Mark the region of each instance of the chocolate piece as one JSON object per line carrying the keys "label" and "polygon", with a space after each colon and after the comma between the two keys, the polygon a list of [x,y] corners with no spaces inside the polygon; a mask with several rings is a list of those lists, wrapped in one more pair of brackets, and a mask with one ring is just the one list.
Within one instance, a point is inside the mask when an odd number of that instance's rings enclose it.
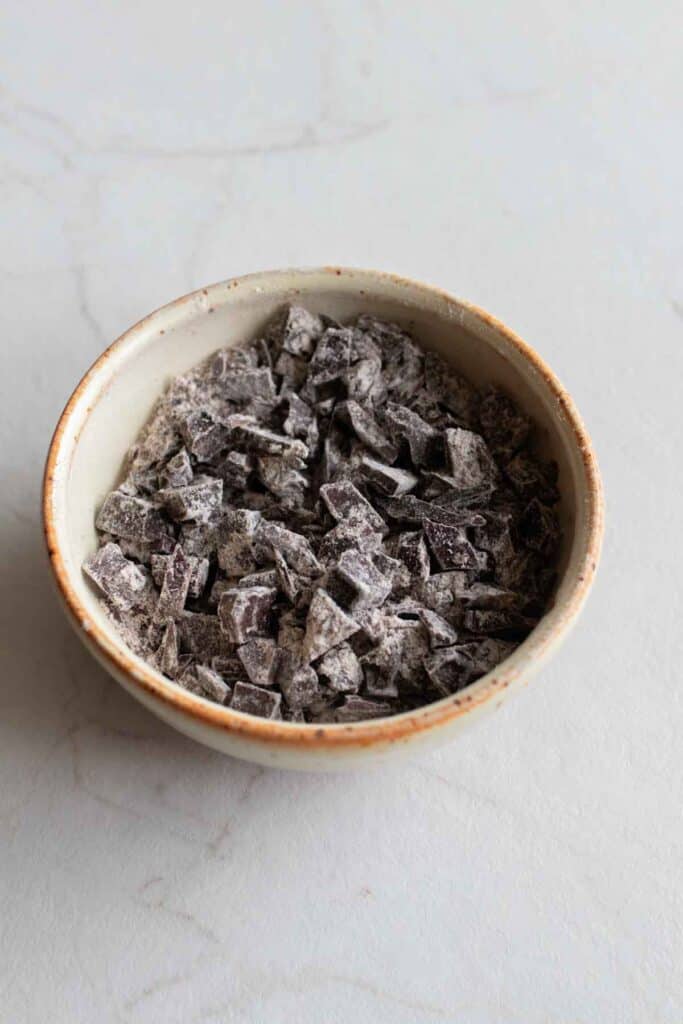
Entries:
{"label": "chocolate piece", "polygon": [[423,526],[426,538],[433,553],[442,569],[477,569],[480,565],[476,550],[468,540],[465,530],[461,527],[448,526],[425,519]]}
{"label": "chocolate piece", "polygon": [[303,645],[303,655],[306,661],[311,662],[325,654],[329,649],[338,645],[358,630],[359,626],[352,618],[345,613],[323,589],[317,589],[311,602],[306,622],[306,629]]}
{"label": "chocolate piece", "polygon": [[354,695],[349,695],[344,698],[344,703],[335,711],[335,720],[340,723],[346,722],[363,721],[385,716],[393,713],[395,709],[392,705],[386,702],[370,700]]}
{"label": "chocolate piece", "polygon": [[176,545],[172,555],[167,556],[167,562],[156,610],[155,616],[158,620],[179,617],[184,608],[188,593],[193,570],[193,566],[180,545]]}
{"label": "chocolate piece", "polygon": [[383,534],[387,532],[387,526],[383,519],[350,481],[342,480],[338,482],[323,485],[320,489],[320,495],[333,518],[339,522],[344,521],[352,525],[365,524],[375,531]]}
{"label": "chocolate piece", "polygon": [[293,709],[300,709],[309,707],[320,695],[320,690],[317,673],[310,665],[302,663],[297,653],[290,650],[285,650],[280,653],[277,678],[280,688],[288,706]]}
{"label": "chocolate piece", "polygon": [[387,465],[368,456],[363,456],[361,460],[361,475],[378,492],[387,496],[398,496],[406,493],[416,487],[419,481],[417,476],[401,468]]}
{"label": "chocolate piece", "polygon": [[203,658],[230,653],[231,643],[222,631],[217,616],[184,610],[178,622],[178,626],[182,649],[194,655]]}
{"label": "chocolate piece", "polygon": [[183,448],[175,455],[169,459],[159,474],[159,485],[163,488],[173,488],[183,486],[189,484],[193,478],[193,470],[187,450]]}
{"label": "chocolate piece", "polygon": [[285,560],[296,572],[309,577],[318,574],[321,570],[321,566],[314,554],[308,541],[301,535],[270,522],[263,521],[259,525],[256,538],[259,549],[267,552],[272,556],[272,552],[279,551]]}
{"label": "chocolate piece", "polygon": [[177,675],[179,668],[179,640],[177,626],[172,619],[167,625],[163,633],[162,638],[156,653],[155,659],[160,671],[172,679]]}
{"label": "chocolate piece", "polygon": [[158,497],[163,503],[171,518],[177,521],[185,521],[190,520],[202,523],[208,523],[213,515],[221,506],[223,487],[223,480],[212,478],[204,477],[195,479],[193,483],[180,487],[163,489],[158,492]]}
{"label": "chocolate piece", "polygon": [[351,426],[359,439],[387,462],[391,463],[397,458],[398,452],[396,448],[383,433],[373,415],[352,399],[337,405],[335,411],[336,415]]}
{"label": "chocolate piece", "polygon": [[195,675],[197,683],[202,695],[220,704],[225,704],[231,694],[231,689],[216,671],[204,665],[198,664],[195,668]]}
{"label": "chocolate piece", "polygon": [[372,607],[382,605],[392,590],[392,581],[384,575],[373,562],[371,557],[356,550],[351,549],[344,552],[339,559],[336,569],[338,574],[352,586],[357,595],[352,605],[353,610],[360,607]]}
{"label": "chocolate piece", "polygon": [[[223,424],[219,422],[208,412],[204,410],[194,410],[178,418],[178,427],[189,452],[199,460],[206,461],[218,454],[226,445],[228,437],[228,432]],[[178,484],[172,484],[168,486],[174,487]]]}
{"label": "chocolate piece", "polygon": [[524,451],[518,453],[504,465],[504,473],[517,494],[527,501],[534,497],[548,505],[556,503],[559,499],[559,493],[556,486],[557,474],[557,464],[553,462],[546,464],[532,458]]}
{"label": "chocolate piece", "polygon": [[483,438],[474,432],[460,428],[445,430],[446,448],[450,466],[450,474],[453,487],[458,490],[475,491],[483,487],[494,487],[497,476],[497,469]]}
{"label": "chocolate piece", "polygon": [[145,606],[149,593],[149,578],[145,571],[124,557],[118,545],[114,543],[107,543],[92,555],[87,558],[83,565],[83,569],[86,574],[118,609],[125,611]]}
{"label": "chocolate piece", "polygon": [[450,623],[440,615],[428,608],[421,608],[418,613],[420,618],[428,634],[430,647],[436,649],[450,646],[458,642],[458,635],[456,631]]}
{"label": "chocolate piece", "polygon": [[352,549],[361,549],[365,551],[376,550],[381,547],[382,535],[374,530],[365,522],[351,524],[343,521],[325,534],[320,544],[318,554],[320,561],[328,564],[332,562],[336,563],[344,551]]}
{"label": "chocolate piece", "polygon": [[363,680],[363,673],[359,660],[350,646],[346,642],[330,649],[317,663],[317,671],[320,678],[324,680],[329,687],[337,693],[354,693],[358,691]]}
{"label": "chocolate piece", "polygon": [[247,451],[272,455],[279,455],[304,459],[308,459],[309,451],[305,444],[301,441],[259,426],[255,417],[241,414],[233,414],[226,421],[231,437],[235,443],[243,445]]}
{"label": "chocolate piece", "polygon": [[534,498],[525,509],[520,524],[520,533],[527,546],[547,557],[552,555],[559,542],[559,529],[556,516],[553,510],[542,504],[538,499]]}
{"label": "chocolate piece", "polygon": [[232,710],[269,719],[280,719],[281,694],[244,682],[237,682],[234,687],[230,706]]}
{"label": "chocolate piece", "polygon": [[421,468],[432,465],[436,457],[439,441],[439,433],[416,413],[407,407],[388,402],[384,411],[384,418],[387,426],[395,437],[403,439],[407,442],[411,459],[415,467]]}
{"label": "chocolate piece", "polygon": [[237,451],[229,451],[217,465],[216,470],[226,485],[237,490],[244,490],[247,486],[249,477],[256,465],[254,457],[246,453]]}
{"label": "chocolate piece", "polygon": [[[195,599],[199,598],[203,592],[208,579],[209,565],[209,560],[195,555],[186,555],[191,568],[188,591],[188,597]],[[152,554],[151,559],[151,569],[152,577],[156,586],[161,588],[169,561],[169,555]]]}
{"label": "chocolate piece", "polygon": [[447,616],[455,607],[456,611],[460,606],[460,599],[467,590],[468,582],[468,573],[460,571],[451,571],[433,574],[422,584],[419,590],[419,598],[425,606],[443,616]]}
{"label": "chocolate piece", "polygon": [[285,501],[290,504],[302,504],[304,493],[309,486],[308,480],[299,472],[290,466],[279,456],[263,456],[257,459],[257,469],[259,479],[268,490],[282,500],[283,506]]}
{"label": "chocolate piece", "polygon": [[422,523],[429,518],[433,523],[453,527],[483,525],[485,521],[484,517],[478,512],[467,509],[443,509],[429,502],[423,501],[411,494],[405,494],[398,497],[383,499],[378,502],[383,510],[392,518],[411,523]]}
{"label": "chocolate piece", "polygon": [[162,537],[168,532],[158,508],[148,500],[126,495],[119,491],[113,491],[106,498],[97,517],[96,523],[97,529],[136,542],[152,542]]}
{"label": "chocolate piece", "polygon": [[324,327],[321,318],[298,306],[290,306],[285,312],[281,328],[281,342],[284,350],[295,356],[308,356],[312,353],[315,343],[323,333]]}
{"label": "chocolate piece", "polygon": [[237,649],[237,653],[251,682],[257,685],[267,687],[272,686],[275,680],[278,664],[279,651],[272,639],[268,638],[257,638],[247,642]]}
{"label": "chocolate piece", "polygon": [[330,382],[343,376],[350,363],[351,343],[353,332],[351,328],[332,328],[325,331],[318,343],[310,361],[310,382],[316,386]]}
{"label": "chocolate piece", "polygon": [[270,621],[272,606],[276,596],[276,590],[264,587],[246,587],[227,590],[221,595],[218,607],[218,618],[222,629],[233,643],[241,644],[253,637],[266,636],[270,633]]}
{"label": "chocolate piece", "polygon": [[224,655],[216,655],[211,658],[211,668],[231,685],[244,677],[244,667],[240,659],[235,654],[226,654]]}
{"label": "chocolate piece", "polygon": [[421,531],[400,533],[396,547],[396,553],[406,566],[413,580],[417,582],[428,580],[430,573],[430,560],[425,540]]}
{"label": "chocolate piece", "polygon": [[253,572],[257,568],[254,552],[254,542],[257,530],[261,521],[261,514],[258,510],[242,509],[232,509],[224,514],[220,529],[221,541],[217,550],[218,564],[225,573],[231,576],[239,576]]}
{"label": "chocolate piece", "polygon": [[475,662],[466,649],[455,646],[451,646],[437,651],[425,660],[425,669],[431,681],[440,694],[446,696],[456,692],[464,687],[473,680],[476,674]]}
{"label": "chocolate piece", "polygon": [[252,400],[268,400],[276,398],[276,388],[270,368],[250,368],[225,375],[222,391],[224,397],[234,402],[243,403]]}

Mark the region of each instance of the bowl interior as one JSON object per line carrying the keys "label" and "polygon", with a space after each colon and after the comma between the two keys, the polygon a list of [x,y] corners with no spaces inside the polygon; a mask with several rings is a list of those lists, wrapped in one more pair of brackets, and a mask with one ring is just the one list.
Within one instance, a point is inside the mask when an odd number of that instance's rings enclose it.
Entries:
{"label": "bowl interior", "polygon": [[331,270],[266,273],[215,285],[163,307],[130,330],[101,357],[76,391],[61,425],[52,472],[52,511],[55,537],[74,593],[95,624],[110,634],[114,631],[95,593],[81,572],[81,563],[97,544],[93,518],[104,497],[119,479],[125,455],[169,380],[223,345],[237,345],[257,335],[282,303],[294,302],[343,320],[362,312],[371,312],[409,327],[422,345],[439,353],[475,384],[495,383],[509,393],[535,419],[538,450],[558,462],[561,497],[560,515],[564,536],[555,609],[569,599],[584,564],[590,537],[586,468],[573,423],[556,385],[522,342],[517,342],[504,327],[477,309],[428,287],[379,273]]}

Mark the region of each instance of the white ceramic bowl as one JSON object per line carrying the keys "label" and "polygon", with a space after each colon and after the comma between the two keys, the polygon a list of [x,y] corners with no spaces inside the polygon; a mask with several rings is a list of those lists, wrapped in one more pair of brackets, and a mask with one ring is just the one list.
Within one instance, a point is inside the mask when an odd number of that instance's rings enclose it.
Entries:
{"label": "white ceramic bowl", "polygon": [[[135,325],[105,351],[81,380],[59,420],[46,461],[43,501],[44,527],[51,566],[63,605],[81,640],[124,688],[158,716],[187,735],[222,752],[276,767],[328,770],[386,758],[444,742],[497,706],[535,673],[568,632],[587,596],[596,568],[602,535],[603,505],[598,471],[588,436],[569,396],[534,351],[510,330],[487,313],[436,288],[380,272],[333,267],[260,273],[212,285],[172,302]],[[219,347],[252,339],[281,305],[292,301],[343,320],[366,310],[410,327],[422,344],[438,352],[476,384],[499,384],[536,420],[541,450],[558,462],[564,544],[555,603],[520,647],[493,671],[464,690],[418,710],[370,722],[316,726],[271,721],[237,713],[186,692],[134,655],[122,642],[80,569],[84,558],[96,546],[95,510],[118,479],[126,452],[168,381]]]}

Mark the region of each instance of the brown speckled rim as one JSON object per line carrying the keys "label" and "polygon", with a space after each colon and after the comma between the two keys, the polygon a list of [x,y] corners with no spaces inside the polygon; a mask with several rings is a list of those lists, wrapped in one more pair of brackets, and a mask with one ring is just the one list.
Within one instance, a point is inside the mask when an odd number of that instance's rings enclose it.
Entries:
{"label": "brown speckled rim", "polygon": [[[80,637],[107,668],[124,676],[133,689],[137,688],[199,724],[268,747],[324,751],[380,746],[410,739],[460,718],[502,696],[509,687],[539,667],[566,634],[584,604],[597,568],[603,532],[603,498],[599,473],[591,442],[571,398],[535,351],[505,325],[485,311],[438,288],[385,272],[336,267],[265,272],[239,277],[192,292],[159,309],[129,329],[101,354],[82,378],[67,403],[58,422],[48,452],[43,481],[43,523],[48,554],[58,592]],[[79,435],[69,441],[67,428],[85,400],[88,388],[106,371],[107,364],[149,327],[151,320],[168,321],[168,315],[199,302],[207,312],[234,288],[249,287],[265,290],[281,286],[286,279],[299,278],[301,282],[320,275],[342,276],[358,283],[361,295],[382,284],[439,299],[446,309],[461,315],[462,310],[491,328],[533,366],[563,411],[581,460],[586,521],[585,539],[569,593],[559,600],[519,648],[491,672],[459,693],[414,711],[366,722],[320,726],[273,721],[232,711],[182,690],[124,647],[114,629],[103,629],[95,623],[77,595],[59,539],[58,481],[67,477]],[[85,419],[93,406],[86,408]]]}

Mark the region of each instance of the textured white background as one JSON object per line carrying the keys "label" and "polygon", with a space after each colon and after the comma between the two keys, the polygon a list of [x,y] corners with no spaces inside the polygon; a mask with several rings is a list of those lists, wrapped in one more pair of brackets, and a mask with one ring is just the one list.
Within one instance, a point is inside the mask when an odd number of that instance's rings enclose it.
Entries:
{"label": "textured white background", "polygon": [[[681,11],[674,2],[281,2],[109,3],[6,0],[0,28],[0,210],[2,654],[0,677],[0,1018],[4,1024],[176,1022],[554,1024],[683,1020],[683,740],[681,675],[683,283]],[[535,344],[573,394],[598,447],[608,497],[608,531],[601,573],[584,617],[563,650],[532,687],[466,738],[415,762],[348,777],[281,775],[222,758],[173,733],[125,696],[79,647],[50,592],[39,535],[39,476],[50,433],[69,391],[102,347],[149,310],[204,283],[252,270],[324,262],[386,268],[435,283],[488,307]]]}

